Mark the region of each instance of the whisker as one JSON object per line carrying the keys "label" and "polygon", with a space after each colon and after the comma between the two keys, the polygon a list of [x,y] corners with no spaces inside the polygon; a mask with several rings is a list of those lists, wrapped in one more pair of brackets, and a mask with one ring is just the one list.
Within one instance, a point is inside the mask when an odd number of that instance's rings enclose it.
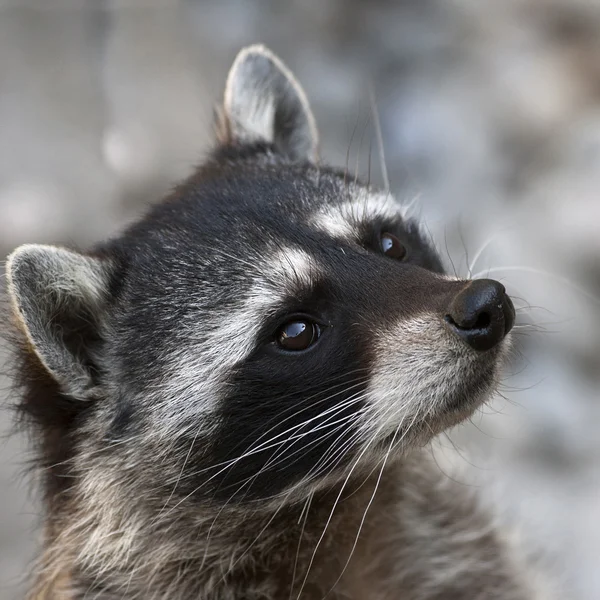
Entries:
{"label": "whisker", "polygon": [[[333,394],[329,395],[301,408],[285,418],[281,418],[280,414],[266,422],[268,423],[276,420],[277,424],[271,427],[255,440],[246,450],[243,456],[249,456],[250,451],[265,449],[264,446],[270,444],[276,439],[306,424],[307,420],[295,425],[257,445],[256,444],[267,435],[283,423],[298,416],[300,414],[334,398],[338,395],[343,394],[363,384],[365,380],[363,376],[349,381],[349,383],[356,382],[355,384],[347,387]],[[193,473],[184,477],[196,476],[201,473],[216,467],[224,465],[237,460],[242,457],[237,457]],[[312,418],[313,420],[336,409],[332,407]],[[331,387],[325,390],[326,392],[341,386],[346,385],[346,382]],[[319,394],[315,394],[304,399],[309,400],[319,396]],[[251,434],[248,434],[242,442],[249,438]]]}
{"label": "whisker", "polygon": [[475,267],[477,263],[487,248],[496,240],[502,235],[506,234],[506,230],[502,231],[496,232],[489,237],[487,239],[479,248],[474,255],[473,260],[468,266],[468,274],[471,279],[475,278],[472,274]]}
{"label": "whisker", "polygon": [[416,206],[421,199],[421,193],[419,192],[420,193],[416,193],[412,200],[406,205],[403,205],[403,212],[405,217],[407,218],[413,216],[410,214],[413,207]]}
{"label": "whisker", "polygon": [[[307,432],[289,438],[289,441],[294,441],[294,443],[315,432],[341,423],[343,425],[355,420],[360,416],[360,413],[351,413],[333,421],[320,424]],[[323,436],[312,441],[303,447],[287,455],[288,447],[277,450],[274,456],[269,460],[275,460],[277,453],[286,452],[284,458],[273,463],[269,461],[263,468],[273,467],[305,450],[312,445],[323,440]],[[355,403],[362,401],[363,397],[354,400]]]}
{"label": "whisker", "polygon": [[[463,481],[458,480],[445,471],[440,464],[435,453],[434,448],[430,445],[429,450],[430,454],[436,466],[442,475],[449,480],[459,485],[470,487],[478,487]],[[447,436],[446,437],[452,444],[452,440]],[[430,426],[427,423],[427,427],[431,430]]]}
{"label": "whisker", "polygon": [[459,278],[454,262],[449,251],[447,240],[447,231],[445,227],[444,234],[444,241],[445,245],[446,253],[451,264],[454,274],[456,278]]}
{"label": "whisker", "polygon": [[446,431],[442,432],[444,436],[450,443],[453,449],[457,454],[463,460],[472,467],[476,469],[486,471],[490,469],[477,465],[469,460],[463,453],[462,449],[458,445],[451,437]]}
{"label": "whisker", "polygon": [[367,188],[370,188],[371,184],[371,178],[372,156],[372,138],[370,138],[369,142],[368,163],[368,173],[367,184]]}
{"label": "whisker", "polygon": [[172,490],[168,498],[164,504],[159,514],[164,510],[171,500],[177,488],[189,459],[193,450],[194,445],[201,430],[201,427],[199,426],[196,433],[193,438],[189,449],[179,473],[178,477]]}
{"label": "whisker", "polygon": [[489,269],[481,271],[474,275],[473,278],[477,278],[484,274],[488,274],[500,272],[517,271],[545,276],[563,284],[595,303],[600,305],[600,298],[564,276],[548,271],[531,267],[521,266],[516,266],[493,267]]}
{"label": "whisker", "polygon": [[370,117],[367,117],[364,122],[360,139],[356,155],[355,172],[354,181],[354,185],[356,185],[358,181],[359,177],[359,171],[360,161],[365,133],[370,121]]}
{"label": "whisker", "polygon": [[[267,522],[263,527],[258,533],[252,542],[246,547],[242,553],[233,563],[229,568],[229,572],[233,571],[234,569],[242,560],[249,552],[268,528],[275,519],[284,506],[286,506],[286,503],[282,501]],[[289,491],[286,497],[288,497],[292,494],[293,490]]]}
{"label": "whisker", "polygon": [[[307,420],[273,437],[257,447],[253,447],[251,450],[244,453],[239,457],[237,457],[231,461],[226,461],[227,463],[223,468],[204,481],[191,492],[185,496],[164,514],[168,515],[178,507],[186,500],[193,495],[226,470],[230,468],[244,458],[258,452],[262,452],[272,447],[278,447],[294,439],[294,436],[289,436],[280,441],[270,445],[264,446],[270,443],[275,439],[309,423],[324,416],[324,415],[341,410],[340,406],[343,408],[353,402],[357,402],[363,398],[356,399],[352,397],[341,404],[330,408]],[[153,520],[154,523],[163,514],[162,510]]]}
{"label": "whisker", "polygon": [[[465,264],[467,268],[468,276],[470,279],[470,274],[471,272],[469,268],[469,254],[468,250],[463,233],[462,226],[462,219],[459,219],[458,228],[459,235],[464,252]],[[462,257],[459,265],[459,269],[462,265]]]}
{"label": "whisker", "polygon": [[[232,500],[241,492],[243,488],[251,485],[258,475],[258,474],[248,478],[238,486],[235,491],[221,507],[210,526],[205,544],[206,544],[205,556],[203,560],[203,565],[207,554],[213,529],[218,519]],[[276,497],[279,501],[279,506],[275,514],[285,505],[287,500],[296,489],[293,487],[282,495],[277,495]],[[274,515],[252,543],[251,546],[256,542],[272,521],[275,515]],[[247,548],[242,556],[246,554],[250,548]],[[268,499],[262,498],[261,503]],[[242,558],[240,557],[231,568]],[[247,491],[244,496],[247,494]]]}
{"label": "whisker", "polygon": [[[295,440],[292,446],[300,439],[322,429],[328,429],[335,425],[339,425],[331,431],[327,431],[315,439],[310,441],[302,447],[290,454],[287,453],[288,448],[284,446],[276,450],[267,463],[264,464],[258,472],[245,480],[250,483],[254,481],[264,472],[269,468],[272,468],[280,464],[301,453],[306,453],[308,449],[319,444],[328,437],[332,436],[341,429],[346,429],[347,425],[358,419],[360,415],[354,413],[345,416],[337,420],[327,424],[322,424],[300,435],[289,438],[291,440]],[[284,454],[281,458],[272,463],[277,457],[278,454]]]}
{"label": "whisker", "polygon": [[325,598],[330,594],[342,578],[354,554],[361,533],[369,510],[373,502],[380,485],[381,479],[394,444],[395,439],[400,429],[402,422],[397,426],[387,451],[383,460],[381,468],[375,484],[374,489],[364,511],[352,546],[347,560],[340,574],[329,591],[325,596]]}
{"label": "whisker", "polygon": [[348,189],[348,185],[347,178],[349,166],[350,153],[358,124],[360,116],[360,101],[358,104],[356,118],[352,132],[348,146],[346,156],[346,162],[345,166],[343,184],[347,191]]}
{"label": "whisker", "polygon": [[296,600],[300,600],[304,587],[307,581],[318,550],[324,538],[336,508],[349,480],[351,479],[352,474],[358,465],[362,457],[366,452],[368,448],[368,444],[359,455],[355,461],[346,478],[334,502],[333,507],[326,522],[325,526],[316,544],[308,564],[307,570],[300,588]]}
{"label": "whisker", "polygon": [[299,538],[295,560],[292,574],[292,578],[288,600],[291,600],[293,593],[296,577],[299,557],[305,529],[306,524],[308,519],[308,515],[314,494],[310,493],[308,496],[307,501],[300,516],[299,520],[301,520],[304,514],[304,518],[299,536]]}
{"label": "whisker", "polygon": [[372,82],[369,86],[369,97],[371,110],[373,117],[374,126],[379,154],[379,158],[384,191],[389,192],[390,190],[390,184],[388,174],[381,126],[380,117],[375,97],[374,87],[373,87]]}

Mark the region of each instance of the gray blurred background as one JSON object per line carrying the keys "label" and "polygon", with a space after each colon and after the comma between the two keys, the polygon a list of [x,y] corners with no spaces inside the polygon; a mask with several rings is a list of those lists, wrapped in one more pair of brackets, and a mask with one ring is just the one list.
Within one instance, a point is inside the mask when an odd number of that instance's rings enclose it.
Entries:
{"label": "gray blurred background", "polygon": [[[213,104],[220,98],[227,69],[241,45],[261,41],[281,56],[304,84],[321,130],[323,159],[365,175],[372,143],[372,180],[381,182],[367,93],[369,81],[375,87],[392,190],[428,223],[450,270],[500,278],[515,296],[519,311],[515,356],[503,382],[502,394],[465,426],[441,440],[443,454],[462,469],[465,485],[480,485],[498,501],[503,518],[521,524],[523,543],[563,589],[558,598],[600,599],[600,197],[600,0],[86,0],[0,0],[0,255],[22,242],[58,242],[83,246],[118,231],[196,165],[210,146]],[[11,437],[0,443],[0,600],[21,597],[28,565],[38,540],[39,511],[20,473],[27,456],[23,439]],[[10,415],[6,409],[0,415],[0,434],[9,433]]]}

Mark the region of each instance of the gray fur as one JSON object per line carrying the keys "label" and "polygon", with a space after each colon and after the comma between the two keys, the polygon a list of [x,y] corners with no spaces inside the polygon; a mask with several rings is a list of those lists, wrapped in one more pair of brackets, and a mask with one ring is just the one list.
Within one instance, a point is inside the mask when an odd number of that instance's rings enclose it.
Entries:
{"label": "gray fur", "polygon": [[[486,353],[475,352],[454,335],[443,321],[444,307],[466,283],[443,275],[434,251],[420,239],[419,228],[393,198],[309,163],[316,155],[317,135],[305,95],[289,71],[265,48],[254,46],[240,53],[227,80],[220,145],[214,159],[136,226],[90,255],[52,247],[26,246],[13,252],[7,266],[13,310],[25,348],[22,353],[23,407],[31,413],[41,440],[40,471],[45,478],[46,517],[44,546],[32,598],[64,599],[259,600],[301,599],[402,600],[529,600],[538,597],[529,570],[470,490],[447,478],[430,458],[429,445],[436,434],[468,417],[494,391],[511,339]],[[319,363],[292,363],[278,371],[277,357],[261,372],[255,364],[272,356],[264,332],[287,301],[316,295],[329,301],[323,321],[340,306],[353,317],[346,331],[340,322],[325,323],[333,338],[340,330],[347,335],[327,358],[343,372],[349,359],[358,363],[338,391],[335,378],[318,382]],[[269,443],[276,449],[251,472],[250,484],[266,473],[265,486],[291,470],[274,492],[245,497],[221,496],[217,476],[230,472]],[[327,401],[343,393],[343,399],[296,424],[283,412],[270,429],[270,418],[299,381],[324,386]],[[399,230],[414,247],[414,264],[398,265],[365,240],[367,229],[377,222]],[[280,448],[284,440],[303,458],[314,430],[326,431],[337,418],[353,435],[339,438],[298,475]],[[264,426],[264,432],[243,446],[242,454],[220,460],[219,444],[235,426],[243,430],[247,419],[250,431]],[[39,389],[28,368],[40,364],[51,380]],[[292,405],[292,417],[314,405]],[[292,399],[307,403],[311,387]],[[252,397],[257,380],[269,382]],[[237,420],[227,418],[250,404]],[[281,379],[290,383],[283,392],[277,386]]]}
{"label": "gray fur", "polygon": [[[201,514],[185,503],[173,512],[166,511],[157,521],[134,506],[116,506],[128,484],[125,474],[93,483],[94,494],[89,494],[63,525],[63,533],[45,552],[46,573],[42,575],[41,586],[47,586],[52,576],[60,586],[74,563],[85,565],[90,582],[110,574],[110,589],[94,595],[100,599],[128,598],[135,600],[150,597],[173,600],[183,600],[194,597],[230,600],[296,598],[302,589],[301,598],[319,600],[324,597],[381,600],[401,598],[405,600],[530,600],[541,597],[532,574],[523,567],[523,559],[479,504],[472,491],[442,476],[427,452],[416,452],[410,458],[385,470],[379,484],[375,475],[348,490],[348,496],[337,503],[337,488],[295,504],[240,510],[205,509]],[[84,584],[74,591],[74,598],[87,592]],[[53,589],[52,598],[65,598]],[[99,475],[91,468],[89,478]],[[366,521],[361,522],[369,504]]]}

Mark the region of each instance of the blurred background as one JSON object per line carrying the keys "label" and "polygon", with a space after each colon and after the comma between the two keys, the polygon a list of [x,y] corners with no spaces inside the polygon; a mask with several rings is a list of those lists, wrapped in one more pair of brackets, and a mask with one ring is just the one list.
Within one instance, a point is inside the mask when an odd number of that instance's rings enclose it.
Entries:
{"label": "blurred background", "polygon": [[[441,440],[442,454],[462,468],[465,485],[479,485],[497,499],[504,519],[520,523],[524,545],[564,590],[558,597],[580,600],[600,599],[600,107],[600,0],[8,0],[0,0],[0,255],[25,242],[56,242],[83,246],[119,231],[201,161],[211,142],[213,107],[221,96],[227,70],[240,46],[262,41],[283,58],[304,85],[320,126],[323,159],[365,176],[372,149],[372,181],[382,182],[367,88],[374,85],[392,191],[426,222],[451,272],[499,278],[514,295],[519,314],[514,357],[497,398],[466,425]],[[0,600],[18,598],[38,540],[39,508],[27,493],[27,482],[19,475],[28,456],[23,439],[3,436],[0,447]],[[10,413],[0,412],[0,434],[9,434]]]}

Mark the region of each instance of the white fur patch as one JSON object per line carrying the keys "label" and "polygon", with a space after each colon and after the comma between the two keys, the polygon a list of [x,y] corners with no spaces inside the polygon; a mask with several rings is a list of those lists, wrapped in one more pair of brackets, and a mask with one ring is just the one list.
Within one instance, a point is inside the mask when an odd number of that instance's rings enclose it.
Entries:
{"label": "white fur patch", "polygon": [[277,285],[287,286],[291,285],[296,286],[300,285],[309,286],[314,282],[316,270],[316,264],[314,259],[306,252],[298,248],[288,248],[277,253],[265,261],[270,273],[269,278],[271,282]]}
{"label": "white fur patch", "polygon": [[360,225],[367,224],[377,221],[395,220],[404,218],[404,209],[390,193],[373,192],[359,186],[351,186],[349,193],[353,198],[338,205],[329,205],[315,213],[311,220],[311,225],[332,236],[355,240],[360,237]]}
{"label": "white fur patch", "polygon": [[[364,424],[367,437],[376,436],[380,438],[393,433],[399,428],[406,432],[414,425],[421,425],[425,420],[431,429],[429,437],[452,424],[448,421],[454,418],[444,413],[443,404],[458,389],[466,377],[475,380],[483,361],[495,360],[494,371],[498,370],[504,357],[503,351],[494,358],[473,351],[447,330],[442,320],[436,315],[423,315],[416,318],[398,322],[395,327],[379,333],[375,352],[377,357],[368,391],[368,407]],[[466,401],[464,418],[482,401],[494,382],[490,381],[480,395]]]}
{"label": "white fur patch", "polygon": [[[189,342],[168,359],[173,363],[170,374],[164,378],[168,388],[157,390],[157,398],[169,398],[162,419],[176,428],[181,426],[182,412],[172,410],[173,403],[188,409],[196,415],[210,413],[214,407],[222,388],[222,381],[235,365],[247,358],[256,348],[258,335],[267,319],[289,295],[290,290],[309,287],[315,280],[318,266],[310,255],[300,249],[288,248],[261,259],[264,275],[256,277],[249,285],[246,295],[237,307],[214,315],[210,323],[204,323],[202,334],[203,342],[200,348],[194,347],[194,339],[199,337],[197,331],[190,330],[188,334]],[[191,404],[188,399],[196,399]]]}

